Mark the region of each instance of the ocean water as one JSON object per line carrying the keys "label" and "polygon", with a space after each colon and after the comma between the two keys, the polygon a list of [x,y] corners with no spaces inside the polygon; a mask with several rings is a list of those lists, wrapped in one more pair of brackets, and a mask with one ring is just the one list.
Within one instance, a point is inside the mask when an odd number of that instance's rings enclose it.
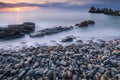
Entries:
{"label": "ocean water", "polygon": [[70,31],[63,32],[56,34],[51,35],[39,38],[30,38],[27,34],[25,37],[17,39],[11,40],[0,40],[0,46],[1,48],[6,47],[24,46],[42,44],[40,45],[55,44],[60,43],[61,39],[62,39],[67,36],[71,36],[72,35],[76,37],[75,41],[76,40],[80,39],[85,40],[91,40],[92,38],[97,39],[111,40],[115,39],[120,38],[120,16],[113,16],[101,14],[94,14],[88,13],[88,9],[82,10],[84,9],[77,10],[73,10],[50,8],[38,8],[32,9],[25,11],[23,11],[17,8],[16,10],[10,11],[0,10],[0,26],[5,27],[9,24],[19,24],[25,22],[34,22],[36,25],[36,31],[47,28],[50,28],[60,26],[73,26],[77,23],[81,22],[85,20],[94,20],[96,24],[95,25],[91,25],[87,27],[81,28],[74,27],[74,29]]}

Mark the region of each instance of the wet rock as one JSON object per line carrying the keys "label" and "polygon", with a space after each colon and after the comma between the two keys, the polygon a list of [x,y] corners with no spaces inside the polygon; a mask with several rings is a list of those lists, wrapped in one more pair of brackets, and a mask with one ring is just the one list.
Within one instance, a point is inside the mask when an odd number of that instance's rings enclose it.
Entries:
{"label": "wet rock", "polygon": [[19,72],[17,70],[13,70],[9,73],[14,76],[15,75]]}
{"label": "wet rock", "polygon": [[15,63],[14,68],[17,69],[21,67],[19,63],[17,64],[16,65]]}
{"label": "wet rock", "polygon": [[35,79],[36,76],[35,71],[32,69],[30,69],[26,74],[27,76],[34,77]]}
{"label": "wet rock", "polygon": [[84,21],[80,23],[78,23],[74,26],[80,27],[84,27],[92,24],[94,24],[96,23],[92,20],[87,20],[89,21]]}
{"label": "wet rock", "polygon": [[79,77],[77,75],[73,75],[72,80],[79,80]]}
{"label": "wet rock", "polygon": [[66,61],[62,60],[60,63],[61,65],[66,66]]}
{"label": "wet rock", "polygon": [[31,80],[30,76],[26,76],[25,79],[26,80]]}
{"label": "wet rock", "polygon": [[8,29],[13,29],[18,30],[24,33],[29,33],[34,32],[35,28],[35,24],[31,22],[26,22],[22,24],[20,24],[8,25]]}
{"label": "wet rock", "polygon": [[52,28],[48,28],[43,30],[38,31],[34,33],[30,34],[30,37],[43,37],[45,35],[49,35],[61,32],[69,30],[70,30],[74,27],[63,27],[59,26],[59,27]]}
{"label": "wet rock", "polygon": [[21,72],[20,73],[18,76],[20,78],[21,78],[25,75],[26,71],[24,70]]}
{"label": "wet rock", "polygon": [[[9,29],[5,28],[1,30],[0,31],[0,39],[5,39],[6,40],[11,39],[20,38],[26,35],[22,32],[18,30],[14,29]],[[8,33],[9,33],[9,34],[8,35]]]}
{"label": "wet rock", "polygon": [[33,68],[35,68],[39,66],[39,62],[35,62],[35,65],[34,63]]}
{"label": "wet rock", "polygon": [[20,38],[24,36],[25,36],[26,33],[30,33],[34,31],[35,29],[35,24],[31,22],[26,22],[22,24],[8,25],[8,27],[6,28],[0,28],[0,39],[9,39]]}
{"label": "wet rock", "polygon": [[93,69],[93,65],[92,64],[88,64],[88,69],[91,70]]}
{"label": "wet rock", "polygon": [[73,40],[74,39],[70,36],[65,37],[67,38],[62,39],[61,43],[62,42],[72,42]]}
{"label": "wet rock", "polygon": [[120,11],[118,10],[112,10],[111,8],[107,9],[109,8],[104,8],[100,9],[100,8],[91,7],[89,11],[89,13],[101,13],[105,14],[110,15],[120,16]]}
{"label": "wet rock", "polygon": [[2,69],[0,69],[0,74],[3,74],[4,70]]}

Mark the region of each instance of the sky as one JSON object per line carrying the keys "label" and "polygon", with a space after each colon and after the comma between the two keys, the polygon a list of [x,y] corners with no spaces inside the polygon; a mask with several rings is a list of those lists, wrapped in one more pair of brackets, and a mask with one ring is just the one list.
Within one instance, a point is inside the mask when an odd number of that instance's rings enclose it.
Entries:
{"label": "sky", "polygon": [[42,4],[47,3],[62,3],[75,4],[81,4],[79,5],[86,4],[120,4],[120,0],[0,0],[0,2],[13,3],[17,3],[21,2],[30,3]]}

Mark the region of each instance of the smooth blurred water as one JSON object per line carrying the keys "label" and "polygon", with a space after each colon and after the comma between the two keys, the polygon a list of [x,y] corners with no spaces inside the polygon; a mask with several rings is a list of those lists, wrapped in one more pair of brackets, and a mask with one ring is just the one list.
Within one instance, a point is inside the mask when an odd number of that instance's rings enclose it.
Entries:
{"label": "smooth blurred water", "polygon": [[[22,45],[22,46],[26,45],[43,44],[51,44],[60,42],[62,38],[66,37],[64,36],[68,36],[72,35],[78,38],[76,39],[88,40],[92,38],[99,39],[111,40],[116,38],[120,38],[120,16],[113,16],[101,14],[90,14],[87,9],[85,10],[72,10],[54,9],[45,9],[37,8],[37,9],[32,11],[26,12],[0,12],[0,26],[5,26],[9,24],[17,24],[25,22],[32,22],[36,23],[36,31],[46,28],[49,28],[59,26],[74,26],[75,24],[85,20],[94,20],[96,24],[95,25],[91,25],[87,27],[81,28],[77,28],[76,26],[73,30],[60,33],[43,37],[44,38],[31,38],[27,35],[23,38],[16,39],[7,41],[0,41],[0,45],[1,47],[8,46],[10,46],[9,47]],[[26,44],[22,44],[22,42],[26,42]]]}

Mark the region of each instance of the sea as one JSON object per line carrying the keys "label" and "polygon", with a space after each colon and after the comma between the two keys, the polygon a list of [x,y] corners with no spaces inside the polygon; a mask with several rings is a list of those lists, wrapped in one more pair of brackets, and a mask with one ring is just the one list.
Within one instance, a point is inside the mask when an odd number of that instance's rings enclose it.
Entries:
{"label": "sea", "polygon": [[[62,44],[61,41],[61,39],[65,38],[67,36],[72,36],[76,37],[72,43],[78,40],[82,40],[85,41],[95,39],[93,40],[101,39],[106,40],[110,40],[119,39],[120,37],[120,16],[107,15],[101,14],[94,14],[88,13],[88,10],[90,9],[69,9],[51,8],[44,8],[36,7],[32,8],[28,7],[24,7],[20,8],[7,8],[0,9],[0,27],[5,27],[10,24],[21,24],[24,22],[32,22],[36,24],[36,30],[34,31],[38,31],[47,28],[51,28],[61,26],[65,27],[66,26],[72,26],[75,28],[71,30],[47,36],[34,38],[30,38],[28,34],[24,37],[16,39],[10,40],[0,40],[0,48],[6,48],[4,49],[13,48],[18,48],[22,46],[30,46],[45,45]],[[93,20],[95,21],[95,25],[90,25],[87,27],[80,28],[73,26],[77,23],[79,23],[86,20]],[[68,44],[70,43],[66,43],[64,44]]]}

